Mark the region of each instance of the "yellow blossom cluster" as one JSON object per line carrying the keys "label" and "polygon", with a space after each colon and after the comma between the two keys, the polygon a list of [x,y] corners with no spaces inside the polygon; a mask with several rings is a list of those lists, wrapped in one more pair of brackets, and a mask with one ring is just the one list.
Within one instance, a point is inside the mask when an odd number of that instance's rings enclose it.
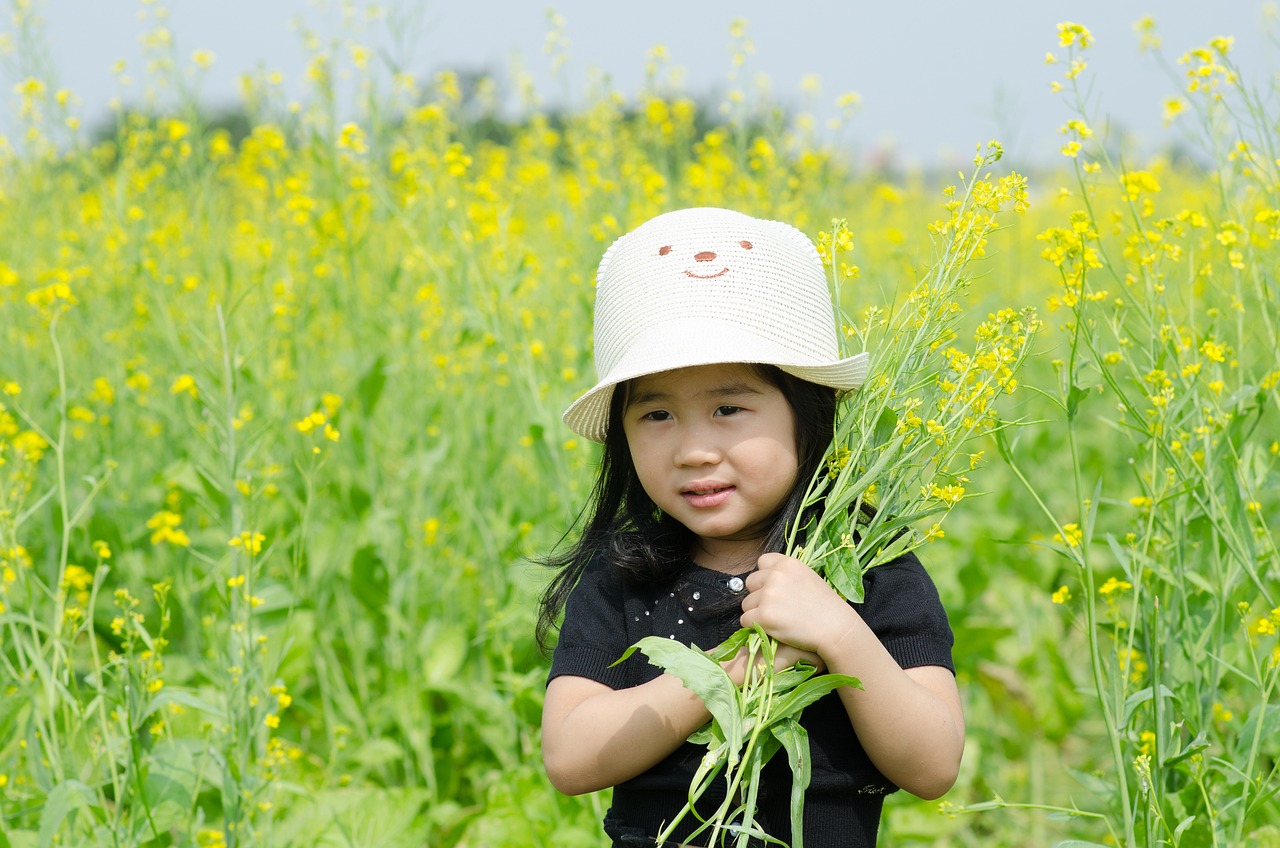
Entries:
{"label": "yellow blossom cluster", "polygon": [[161,510],[153,515],[147,522],[146,527],[153,531],[150,540],[153,545],[170,544],[180,547],[188,547],[191,542],[187,534],[181,527],[182,516],[169,510]]}

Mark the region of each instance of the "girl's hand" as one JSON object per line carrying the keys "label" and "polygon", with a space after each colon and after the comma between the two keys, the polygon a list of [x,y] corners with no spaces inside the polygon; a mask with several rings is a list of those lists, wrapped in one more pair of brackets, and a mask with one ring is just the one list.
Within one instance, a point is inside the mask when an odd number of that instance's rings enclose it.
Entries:
{"label": "girl's hand", "polygon": [[[757,570],[746,579],[747,596],[743,599],[741,623],[744,628],[759,624],[765,632],[792,651],[821,659],[830,647],[838,644],[849,631],[857,614],[817,573],[797,559],[776,553],[769,553],[760,557]],[[820,669],[827,663],[817,662]]]}
{"label": "girl's hand", "polygon": [[[784,643],[779,643],[775,652],[774,665],[775,672],[784,670],[802,661],[811,664],[820,672],[825,670],[825,663],[821,656],[813,652],[805,651]],[[735,686],[741,687],[744,682],[748,658],[748,649],[744,646],[739,648],[734,657],[722,664]],[[763,657],[757,655],[757,667],[764,667]]]}

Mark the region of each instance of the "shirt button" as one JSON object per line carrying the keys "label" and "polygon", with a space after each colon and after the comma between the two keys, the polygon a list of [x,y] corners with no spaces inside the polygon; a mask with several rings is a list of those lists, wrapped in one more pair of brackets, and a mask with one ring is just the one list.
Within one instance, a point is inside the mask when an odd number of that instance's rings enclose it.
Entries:
{"label": "shirt button", "polygon": [[732,592],[741,592],[744,588],[745,584],[741,577],[735,576],[728,580],[727,585]]}

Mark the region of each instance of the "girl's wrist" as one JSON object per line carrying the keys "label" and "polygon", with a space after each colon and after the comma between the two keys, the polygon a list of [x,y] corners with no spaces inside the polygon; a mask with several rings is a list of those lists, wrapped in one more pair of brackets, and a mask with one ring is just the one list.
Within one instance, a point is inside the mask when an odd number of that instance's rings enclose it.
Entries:
{"label": "girl's wrist", "polygon": [[842,602],[840,608],[828,619],[826,630],[827,636],[815,646],[814,650],[823,660],[829,668],[833,666],[833,660],[847,652],[846,645],[854,634],[860,621],[860,616],[851,606]]}

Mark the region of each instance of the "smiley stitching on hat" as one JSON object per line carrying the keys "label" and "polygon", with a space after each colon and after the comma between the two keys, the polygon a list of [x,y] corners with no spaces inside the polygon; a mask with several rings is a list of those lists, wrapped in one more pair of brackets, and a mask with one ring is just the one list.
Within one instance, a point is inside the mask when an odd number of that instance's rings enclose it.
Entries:
{"label": "smiley stitching on hat", "polygon": [[[704,280],[717,278],[728,273],[730,269],[727,265],[714,274],[700,274],[687,269],[683,272],[687,277]],[[697,262],[712,262],[719,256],[716,252],[709,250],[704,250],[694,254],[693,259]],[[673,246],[665,245],[658,249],[658,256],[669,256],[673,251]],[[751,250],[754,246],[749,240],[743,239],[738,242],[739,246],[745,250]]]}

